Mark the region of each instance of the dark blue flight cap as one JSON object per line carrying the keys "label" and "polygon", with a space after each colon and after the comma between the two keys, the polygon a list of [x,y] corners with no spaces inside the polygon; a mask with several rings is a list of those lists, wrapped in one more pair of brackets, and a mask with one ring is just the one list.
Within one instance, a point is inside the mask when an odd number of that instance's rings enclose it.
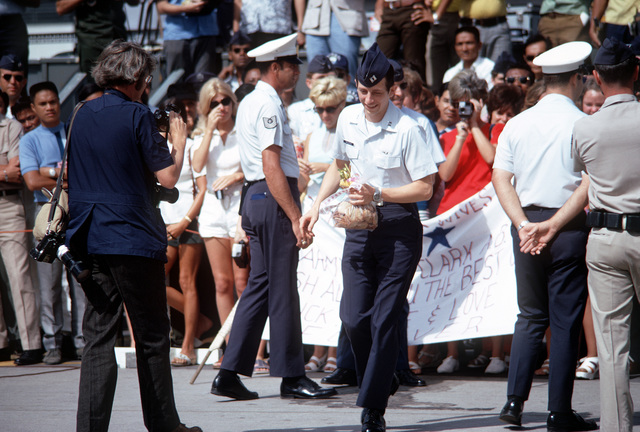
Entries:
{"label": "dark blue flight cap", "polygon": [[327,56],[333,65],[335,69],[347,70],[348,72],[349,68],[349,64],[347,58],[343,55],[336,53],[331,53],[327,55]]}
{"label": "dark blue flight cap", "polygon": [[359,83],[366,87],[372,87],[384,80],[387,73],[392,66],[391,65],[386,57],[379,48],[377,43],[375,43],[363,54],[363,59],[356,73],[356,78]]}
{"label": "dark blue flight cap", "polygon": [[604,39],[595,57],[594,61],[594,65],[616,65],[621,63],[630,58],[634,57],[634,54],[631,48],[614,37]]}
{"label": "dark blue flight cap", "polygon": [[332,63],[328,57],[324,55],[316,55],[309,63],[307,70],[307,72],[312,74],[317,73],[324,74],[336,71]]}
{"label": "dark blue flight cap", "polygon": [[25,67],[18,57],[14,54],[5,54],[0,60],[0,68],[15,72],[19,71],[23,72],[25,71]]}
{"label": "dark blue flight cap", "polygon": [[230,40],[229,44],[232,45],[247,45],[251,44],[251,40],[245,33],[241,31],[236,31],[233,35]]}
{"label": "dark blue flight cap", "polygon": [[394,71],[394,82],[400,82],[404,80],[404,72],[402,67],[396,60],[390,59],[388,61],[392,67]]}

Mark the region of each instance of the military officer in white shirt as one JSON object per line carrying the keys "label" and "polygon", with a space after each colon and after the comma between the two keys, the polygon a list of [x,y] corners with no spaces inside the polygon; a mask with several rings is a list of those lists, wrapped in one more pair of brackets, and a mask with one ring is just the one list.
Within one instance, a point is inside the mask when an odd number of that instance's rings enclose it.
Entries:
{"label": "military officer in white shirt", "polygon": [[242,170],[245,177],[245,197],[242,209],[242,227],[250,238],[251,270],[247,286],[240,299],[220,372],[214,380],[211,392],[216,395],[245,400],[258,398],[258,393],[249,391],[240,381],[238,374],[252,376],[255,359],[266,320],[270,316],[271,351],[270,374],[282,378],[280,397],[312,398],[325,398],[337,394],[334,388],[323,388],[305,376],[300,315],[300,305],[297,287],[298,248],[305,248],[312,242],[312,238],[301,233],[299,222],[301,214],[297,181],[299,170],[290,127],[278,92],[292,87],[298,78],[300,61],[296,54],[296,33],[266,43],[248,53],[249,57],[254,57],[261,71],[261,78],[254,91],[245,97],[239,107],[236,121]]}
{"label": "military officer in white shirt", "polygon": [[313,236],[312,229],[318,218],[320,203],[339,188],[339,170],[349,165],[353,175],[369,179],[360,190],[350,189],[349,199],[353,205],[377,204],[378,226],[373,231],[347,229],[342,264],[344,289],[341,304],[340,316],[351,343],[356,362],[356,372],[360,389],[357,404],[363,408],[361,418],[362,432],[382,432],[386,430],[384,415],[389,395],[394,393],[399,384],[394,375],[398,351],[398,329],[409,286],[421,255],[422,245],[422,229],[415,202],[431,198],[434,175],[437,170],[425,141],[425,136],[419,125],[390,102],[389,91],[393,83],[393,68],[375,43],[365,54],[356,76],[357,88],[361,104],[352,105],[344,109],[338,121],[334,149],[335,160],[326,173],[317,199],[313,207],[301,220],[302,235]]}
{"label": "military officer in white shirt", "polygon": [[533,255],[520,251],[521,240],[526,239],[530,229],[529,222],[540,222],[551,218],[565,203],[579,186],[582,178],[581,173],[575,171],[571,159],[571,134],[574,122],[585,116],[573,103],[583,88],[580,67],[591,52],[591,46],[584,42],[572,42],[557,47],[538,56],[533,62],[542,67],[547,93],[536,105],[510,120],[500,136],[496,151],[492,181],[501,204],[513,224],[512,231],[519,312],[513,338],[507,390],[507,401],[500,414],[500,421],[521,426],[523,406],[529,396],[540,344],[548,327],[551,331],[548,407],[550,413],[547,420],[549,430],[581,431],[598,429],[594,420],[585,420],[572,409],[572,395],[578,351],[578,343],[587,294],[585,252],[588,231],[585,226],[586,215],[583,211],[575,216],[541,254]]}

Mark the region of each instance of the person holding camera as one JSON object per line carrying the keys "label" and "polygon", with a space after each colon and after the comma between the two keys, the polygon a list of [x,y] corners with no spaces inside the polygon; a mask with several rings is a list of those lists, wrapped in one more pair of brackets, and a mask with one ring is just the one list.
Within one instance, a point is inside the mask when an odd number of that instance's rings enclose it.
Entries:
{"label": "person holding camera", "polygon": [[246,286],[249,275],[248,267],[240,268],[232,258],[231,253],[236,233],[242,186],[244,175],[241,168],[239,146],[235,124],[235,115],[237,107],[237,100],[230,86],[218,78],[214,78],[207,81],[200,90],[199,105],[200,120],[194,132],[193,170],[197,173],[204,171],[208,180],[200,220],[200,233],[204,240],[207,253],[214,278],[216,293],[216,304],[221,324],[226,320],[235,302],[235,296],[239,298]]}
{"label": "person holding camera", "polygon": [[157,182],[164,188],[173,188],[179,178],[182,167],[187,133],[185,124],[177,113],[171,112],[169,137],[174,147],[170,153],[166,140],[160,133],[148,108],[139,102],[155,66],[155,59],[135,42],[113,41],[102,53],[92,71],[93,78],[105,91],[104,96],[88,102],[79,109],[72,125],[68,156],[68,170],[70,218],[67,234],[67,246],[90,268],[92,278],[83,284],[88,298],[84,322],[86,344],[81,368],[76,431],[108,431],[117,377],[117,364],[113,353],[121,316],[126,305],[136,343],[136,353],[144,423],[149,431],[201,431],[199,427],[188,428],[181,424],[174,401],[169,355],[170,347],[164,267],[166,261],[167,237],[165,226],[156,205],[155,192]]}

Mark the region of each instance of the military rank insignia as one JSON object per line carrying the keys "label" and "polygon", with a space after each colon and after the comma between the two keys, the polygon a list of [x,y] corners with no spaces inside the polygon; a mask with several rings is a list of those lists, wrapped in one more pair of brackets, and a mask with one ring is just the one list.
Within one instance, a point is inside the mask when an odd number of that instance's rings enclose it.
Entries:
{"label": "military rank insignia", "polygon": [[272,129],[276,127],[277,125],[277,118],[274,114],[274,116],[267,118],[268,117],[263,117],[263,121],[265,128],[270,129]]}

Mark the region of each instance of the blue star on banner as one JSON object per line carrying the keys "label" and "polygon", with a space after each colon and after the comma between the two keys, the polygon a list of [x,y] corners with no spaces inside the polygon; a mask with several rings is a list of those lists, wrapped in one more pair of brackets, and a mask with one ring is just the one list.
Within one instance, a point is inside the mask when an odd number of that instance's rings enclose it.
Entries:
{"label": "blue star on banner", "polygon": [[432,239],[431,243],[428,249],[427,255],[428,257],[438,244],[441,244],[449,249],[451,247],[446,237],[447,234],[455,228],[453,227],[445,229],[438,227],[431,232],[423,235],[424,237],[428,237]]}

